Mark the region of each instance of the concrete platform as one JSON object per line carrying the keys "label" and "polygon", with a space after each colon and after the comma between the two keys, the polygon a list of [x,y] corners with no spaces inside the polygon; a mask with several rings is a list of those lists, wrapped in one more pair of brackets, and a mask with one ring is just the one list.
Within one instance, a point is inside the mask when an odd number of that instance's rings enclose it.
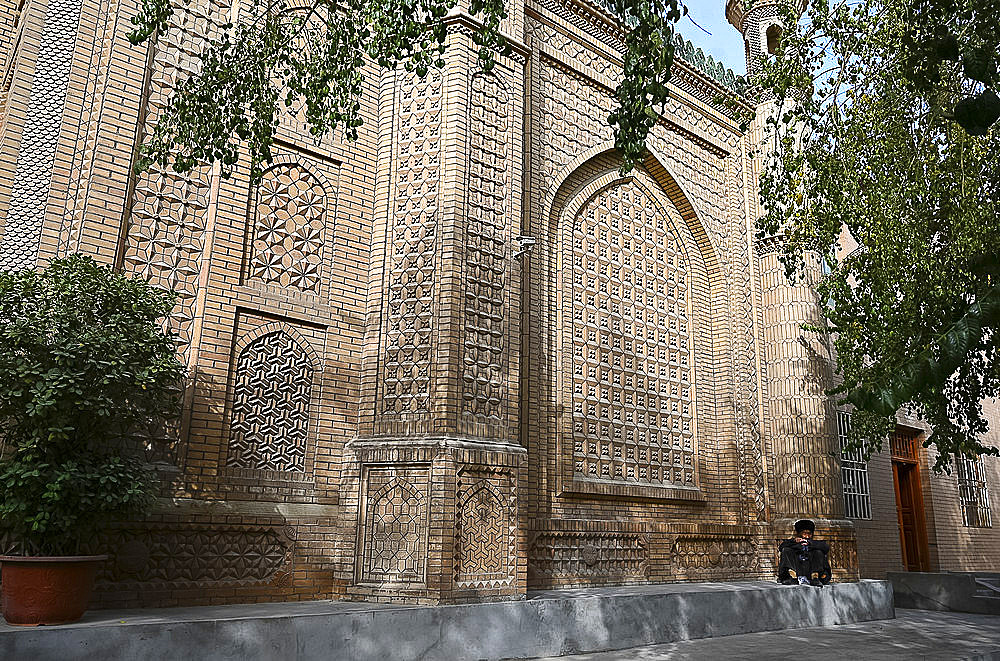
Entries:
{"label": "concrete platform", "polygon": [[393,606],[345,602],[309,602],[132,611],[91,611],[80,623],[54,627],[24,628],[0,625],[0,659],[37,661],[83,659],[233,659],[246,660],[283,659],[467,661],[554,656],[628,648],[694,639],[806,627],[821,627],[894,618],[891,584],[867,580],[852,584],[838,584],[817,588],[760,582],[683,584],[533,592],[526,601],[432,607]]}
{"label": "concrete platform", "polygon": [[897,619],[815,628],[794,629],[711,638],[621,650],[541,659],[537,661],[674,661],[736,659],[743,661],[765,661],[803,659],[810,661],[898,661],[922,660],[949,661],[1000,661],[1000,616],[904,609],[896,608]]}
{"label": "concrete platform", "polygon": [[1000,615],[1000,588],[994,586],[1000,583],[1000,575],[995,573],[953,572],[936,573],[928,572],[888,572],[887,578],[893,585],[895,606],[905,608]]}

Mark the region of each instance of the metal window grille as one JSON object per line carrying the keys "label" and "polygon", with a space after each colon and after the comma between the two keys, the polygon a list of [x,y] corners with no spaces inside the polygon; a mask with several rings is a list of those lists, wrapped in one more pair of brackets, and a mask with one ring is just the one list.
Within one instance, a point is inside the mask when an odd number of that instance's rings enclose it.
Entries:
{"label": "metal window grille", "polygon": [[964,525],[970,527],[992,527],[991,518],[991,510],[984,466],[982,458],[975,458],[957,457],[956,462],[960,504],[962,511]]}
{"label": "metal window grille", "polygon": [[851,423],[850,413],[838,410],[837,414],[838,430],[841,452],[841,471],[846,517],[858,519],[871,519],[871,502],[867,463],[864,459],[861,450],[845,451]]}

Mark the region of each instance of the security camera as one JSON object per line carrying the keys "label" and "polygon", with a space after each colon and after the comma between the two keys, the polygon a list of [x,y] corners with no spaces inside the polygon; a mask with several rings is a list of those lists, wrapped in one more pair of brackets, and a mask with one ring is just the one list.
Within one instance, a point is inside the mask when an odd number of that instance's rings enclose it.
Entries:
{"label": "security camera", "polygon": [[513,238],[518,245],[518,249],[513,254],[513,258],[516,259],[531,252],[536,243],[536,239],[532,237],[523,235],[519,235]]}

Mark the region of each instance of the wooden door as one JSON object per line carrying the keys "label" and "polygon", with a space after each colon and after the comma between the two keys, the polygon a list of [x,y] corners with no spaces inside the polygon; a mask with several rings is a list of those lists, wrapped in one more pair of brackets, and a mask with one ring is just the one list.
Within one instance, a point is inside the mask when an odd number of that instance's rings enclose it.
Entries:
{"label": "wooden door", "polygon": [[929,556],[924,521],[924,513],[922,493],[920,483],[919,466],[915,463],[900,461],[892,461],[903,562],[906,571],[929,571]]}

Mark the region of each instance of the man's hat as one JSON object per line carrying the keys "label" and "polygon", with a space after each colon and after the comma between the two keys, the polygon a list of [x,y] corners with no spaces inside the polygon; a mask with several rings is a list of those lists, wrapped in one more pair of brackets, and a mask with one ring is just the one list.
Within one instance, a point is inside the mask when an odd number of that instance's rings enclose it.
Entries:
{"label": "man's hat", "polygon": [[813,521],[807,519],[803,519],[795,522],[795,532],[800,533],[805,530],[807,530],[814,534],[815,530],[815,525]]}

